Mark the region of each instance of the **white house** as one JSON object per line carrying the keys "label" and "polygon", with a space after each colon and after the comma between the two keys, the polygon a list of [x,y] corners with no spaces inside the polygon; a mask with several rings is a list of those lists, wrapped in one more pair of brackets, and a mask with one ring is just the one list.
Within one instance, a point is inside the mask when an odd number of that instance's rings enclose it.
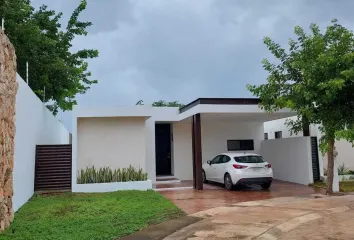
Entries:
{"label": "white house", "polygon": [[[171,175],[181,180],[194,180],[194,188],[202,189],[201,169],[203,163],[220,153],[228,151],[251,151],[257,153],[267,152],[271,154],[269,158],[275,168],[277,164],[277,157],[280,153],[271,148],[277,147],[277,141],[273,145],[261,146],[264,139],[264,122],[293,116],[297,114],[286,109],[270,114],[259,108],[259,99],[247,98],[200,98],[181,108],[142,106],[132,106],[105,108],[93,108],[75,107],[73,111],[72,153],[72,191],[77,188],[77,171],[89,166],[119,168],[126,167],[130,165],[142,167],[148,174],[148,178],[155,182],[158,175]],[[307,165],[299,166],[307,171],[300,169],[292,179],[305,184],[312,182],[311,161]],[[285,159],[279,160],[279,168],[288,178],[281,180],[288,180],[294,169],[284,167],[284,161],[291,161],[291,155]],[[304,156],[296,154],[292,156],[310,161],[310,149],[304,151]],[[291,146],[293,142],[286,142],[283,146]],[[301,176],[300,172],[306,172],[306,177]],[[304,139],[305,145],[309,143],[308,139]],[[282,149],[282,150],[286,155],[286,149]],[[299,147],[305,146],[300,144]]]}
{"label": "white house", "polygon": [[[280,119],[267,122],[264,123],[264,128],[265,138],[270,139],[274,139],[279,137],[282,138],[287,138],[294,137],[303,136],[302,132],[295,134],[291,134],[290,128],[286,126],[285,121],[286,123],[286,118]],[[343,164],[350,170],[354,170],[354,149],[351,143],[350,143],[345,140],[340,140],[335,142],[335,148],[338,154],[335,160],[336,165],[339,166]],[[317,137],[319,141],[321,133],[316,125],[310,125],[310,136]],[[327,168],[327,156],[320,154],[323,164],[323,168]],[[295,119],[297,117],[291,117]]]}

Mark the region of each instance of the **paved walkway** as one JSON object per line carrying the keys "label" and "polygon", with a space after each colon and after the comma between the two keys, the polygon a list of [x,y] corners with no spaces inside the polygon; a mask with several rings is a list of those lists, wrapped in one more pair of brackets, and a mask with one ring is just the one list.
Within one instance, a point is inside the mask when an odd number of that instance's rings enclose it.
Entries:
{"label": "paved walkway", "polygon": [[159,192],[169,199],[180,208],[188,214],[190,214],[220,206],[225,206],[240,202],[269,199],[278,197],[301,196],[306,196],[317,193],[325,193],[324,189],[315,189],[311,187],[293,183],[274,180],[270,189],[271,190],[263,190],[258,186],[254,186],[251,188],[245,188],[234,191],[229,191],[220,185],[212,184],[205,184],[204,191],[198,191],[193,189],[181,190],[172,190]]}
{"label": "paved walkway", "polygon": [[265,240],[318,239],[329,239],[333,240],[348,239],[354,239],[354,196],[350,195],[338,197],[329,197],[321,195],[322,198],[314,199],[315,195],[306,198],[302,197],[283,197],[266,200],[246,202],[233,204],[229,206],[223,206],[210,209],[190,215],[192,217],[197,217],[201,220],[184,227],[165,238],[167,240],[232,239],[240,239],[244,240],[251,239]]}

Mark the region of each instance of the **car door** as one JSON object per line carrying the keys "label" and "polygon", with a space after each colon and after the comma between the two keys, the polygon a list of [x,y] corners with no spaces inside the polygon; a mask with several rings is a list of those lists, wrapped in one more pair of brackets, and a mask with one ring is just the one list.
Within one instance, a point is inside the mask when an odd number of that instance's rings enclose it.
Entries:
{"label": "car door", "polygon": [[227,171],[227,164],[230,160],[230,157],[225,155],[220,155],[219,163],[216,168],[216,179],[215,181],[222,183],[224,183],[224,176]]}
{"label": "car door", "polygon": [[211,162],[211,164],[208,170],[208,172],[206,172],[207,178],[207,179],[212,181],[216,181],[216,178],[217,174],[216,173],[217,169],[220,159],[220,155],[216,156]]}
{"label": "car door", "polygon": [[223,159],[223,155],[219,155],[216,157],[218,157],[215,162],[214,164],[213,162],[213,181],[218,182],[220,182],[220,172],[222,171]]}

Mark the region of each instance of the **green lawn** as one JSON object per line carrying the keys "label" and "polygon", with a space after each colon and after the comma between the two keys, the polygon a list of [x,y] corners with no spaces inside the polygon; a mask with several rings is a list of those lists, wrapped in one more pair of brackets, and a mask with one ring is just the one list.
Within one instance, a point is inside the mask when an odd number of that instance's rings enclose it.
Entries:
{"label": "green lawn", "polygon": [[[342,192],[354,192],[354,181],[344,181],[339,183],[341,193]],[[311,185],[315,187],[326,188],[327,186],[327,184],[323,182],[315,182],[315,183]]]}
{"label": "green lawn", "polygon": [[161,195],[151,190],[152,191],[122,191],[110,193],[80,194],[69,193],[60,195],[50,196],[38,196],[34,197],[19,210],[15,215],[15,219],[10,228],[0,235],[0,240],[7,239],[15,240],[46,239],[63,239],[68,240],[75,239],[112,239],[132,233],[146,227],[151,224],[159,223],[185,214],[182,211]]}

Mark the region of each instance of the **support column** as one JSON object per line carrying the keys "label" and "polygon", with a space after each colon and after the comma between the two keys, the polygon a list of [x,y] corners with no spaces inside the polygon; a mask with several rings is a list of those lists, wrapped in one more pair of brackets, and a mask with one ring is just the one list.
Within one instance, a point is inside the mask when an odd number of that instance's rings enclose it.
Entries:
{"label": "support column", "polygon": [[195,119],[193,114],[191,123],[192,127],[191,129],[192,133],[192,159],[193,175],[193,188],[196,189],[196,166],[195,161],[196,163],[195,158],[196,160],[195,155],[195,129],[194,131],[195,127]]}
{"label": "support column", "polygon": [[201,135],[201,114],[197,114],[192,117],[192,130],[193,150],[193,176],[194,188],[198,190],[203,190],[202,168],[202,156]]}

